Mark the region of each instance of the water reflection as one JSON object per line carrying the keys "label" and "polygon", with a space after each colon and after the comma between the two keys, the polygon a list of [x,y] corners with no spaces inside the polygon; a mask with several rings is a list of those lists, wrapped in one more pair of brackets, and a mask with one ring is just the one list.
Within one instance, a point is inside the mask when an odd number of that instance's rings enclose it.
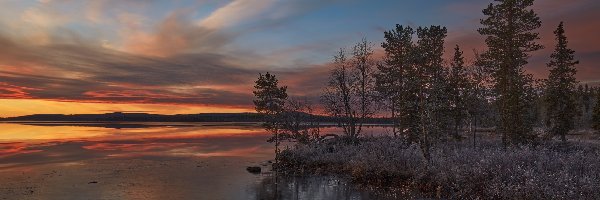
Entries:
{"label": "water reflection", "polygon": [[320,199],[327,200],[340,200],[353,199],[358,200],[381,199],[398,199],[398,197],[390,196],[390,194],[367,189],[351,184],[347,180],[338,178],[325,176],[311,177],[294,177],[290,176],[284,177],[278,177],[278,189],[275,191],[275,178],[272,176],[264,178],[262,182],[256,186],[256,190],[255,199],[261,200],[280,199],[314,200]]}
{"label": "water reflection", "polygon": [[60,124],[58,126],[44,125],[1,123],[0,128],[0,168],[78,161],[99,158],[123,158],[144,157],[149,158],[174,157],[228,156],[257,157],[269,160],[272,156],[272,146],[266,141],[269,135],[258,126],[243,126],[228,124],[217,126],[213,124],[180,124],[159,126],[155,125],[150,126],[146,125],[142,128],[107,128],[96,124],[71,126]]}
{"label": "water reflection", "polygon": [[[265,142],[271,136],[256,124],[214,123],[140,123],[136,124],[60,123],[30,123],[26,124],[0,123],[0,199],[75,199],[281,199],[385,199],[369,191],[358,188],[343,180],[324,177],[279,177],[278,182],[278,190],[274,188],[274,175],[268,171],[268,161],[274,158],[273,144]],[[246,172],[246,166],[262,166],[264,173],[256,175]],[[365,130],[366,135],[385,132],[374,128]],[[323,133],[330,133],[340,131],[331,127],[322,129]]]}

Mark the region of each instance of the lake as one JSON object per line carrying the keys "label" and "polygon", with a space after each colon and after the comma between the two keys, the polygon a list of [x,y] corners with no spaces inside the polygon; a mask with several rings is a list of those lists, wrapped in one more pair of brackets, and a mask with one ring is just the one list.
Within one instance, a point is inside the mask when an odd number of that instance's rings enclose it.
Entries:
{"label": "lake", "polygon": [[[274,159],[274,146],[266,142],[270,135],[257,124],[249,123],[57,123],[24,122],[22,123],[0,123],[0,199],[379,199],[375,193],[350,184],[345,180],[332,177],[278,177],[277,191],[275,189],[275,175],[268,170],[270,161]],[[262,173],[253,174],[246,171],[247,166],[262,166]],[[366,134],[377,134],[384,131],[375,129],[367,129]],[[324,132],[337,132],[336,128],[326,128]]]}

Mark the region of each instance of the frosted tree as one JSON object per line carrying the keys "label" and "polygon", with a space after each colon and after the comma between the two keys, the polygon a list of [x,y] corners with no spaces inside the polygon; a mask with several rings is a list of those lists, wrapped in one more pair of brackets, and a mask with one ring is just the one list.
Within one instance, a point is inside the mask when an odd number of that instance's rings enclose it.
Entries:
{"label": "frosted tree", "polygon": [[574,60],[574,51],[568,48],[568,41],[564,30],[563,23],[562,21],[554,32],[556,36],[557,43],[554,51],[551,55],[551,60],[548,64],[550,71],[549,77],[546,81],[546,96],[547,110],[546,115],[547,125],[549,125],[550,132],[554,135],[560,136],[562,141],[566,141],[565,135],[573,128],[575,118],[578,112],[576,99],[576,87],[578,83],[575,78],[576,70],[575,65],[579,63],[578,61]]}

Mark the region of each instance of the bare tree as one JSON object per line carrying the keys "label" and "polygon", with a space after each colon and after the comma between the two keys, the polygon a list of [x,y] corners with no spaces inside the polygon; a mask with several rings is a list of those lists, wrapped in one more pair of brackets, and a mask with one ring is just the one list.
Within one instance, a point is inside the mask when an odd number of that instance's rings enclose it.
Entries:
{"label": "bare tree", "polygon": [[284,112],[282,116],[281,115],[282,130],[281,134],[283,138],[302,144],[307,144],[318,140],[320,135],[319,121],[313,113],[313,107],[311,103],[306,99],[301,100],[290,98],[287,102],[284,107]]}
{"label": "bare tree", "polygon": [[322,102],[324,105],[325,111],[338,120],[338,124],[343,128],[345,134],[349,139],[353,140],[359,137],[366,119],[372,117],[375,112],[374,80],[373,77],[375,63],[373,57],[373,51],[370,43],[364,39],[354,46],[351,53],[352,57],[348,60],[346,51],[342,48],[334,58],[333,63],[334,67],[330,75],[328,84],[322,96]]}

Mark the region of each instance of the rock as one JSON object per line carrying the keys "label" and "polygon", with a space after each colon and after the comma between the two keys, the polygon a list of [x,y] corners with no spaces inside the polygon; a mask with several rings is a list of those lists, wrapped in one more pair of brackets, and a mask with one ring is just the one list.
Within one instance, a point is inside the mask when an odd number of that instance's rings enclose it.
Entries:
{"label": "rock", "polygon": [[255,166],[250,166],[252,167],[247,167],[246,170],[250,173],[254,174],[258,174],[261,173],[261,167]]}
{"label": "rock", "polygon": [[90,181],[92,182],[88,182],[88,184],[95,184],[99,182],[96,181]]}

